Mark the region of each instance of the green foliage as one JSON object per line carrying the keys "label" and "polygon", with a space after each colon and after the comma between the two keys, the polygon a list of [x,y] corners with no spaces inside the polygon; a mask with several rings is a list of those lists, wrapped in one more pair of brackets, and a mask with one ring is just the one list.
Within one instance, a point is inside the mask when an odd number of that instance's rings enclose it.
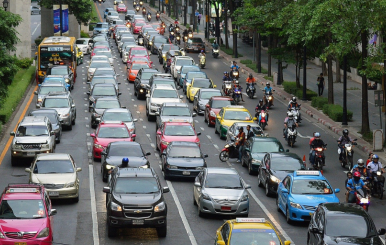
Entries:
{"label": "green foliage", "polygon": [[24,69],[28,68],[32,65],[33,59],[31,58],[22,58],[24,59],[20,59],[16,60],[16,64],[19,68]]}
{"label": "green foliage", "polygon": [[[299,98],[302,98],[303,96],[303,86],[299,86],[301,87],[299,88],[296,87],[296,82],[290,82],[286,81],[282,84],[284,88],[284,89],[286,92],[294,95]],[[311,99],[317,96],[317,93],[308,89],[306,91],[306,99],[309,100],[313,100]]]}
{"label": "green foliage", "polygon": [[186,28],[190,28],[191,27],[190,24],[186,24],[185,26]]}
{"label": "green foliage", "polygon": [[0,120],[2,124],[5,124],[10,118],[14,110],[15,110],[23,96],[35,73],[35,66],[31,66],[27,69],[23,69],[17,72],[10,86],[8,86],[6,98],[3,99],[3,103],[1,103],[0,116]]}
{"label": "green foliage", "polygon": [[[342,106],[334,104],[324,104],[323,109],[323,113],[327,114],[331,119],[337,122],[341,122],[343,117],[343,110]],[[352,112],[348,110],[347,113],[347,117],[349,121],[351,121],[353,116],[353,114]]]}
{"label": "green foliage", "polygon": [[39,37],[34,40],[36,41],[34,41],[36,46],[39,46],[43,39],[40,35]]}
{"label": "green foliage", "polygon": [[216,38],[210,38],[209,41],[210,43],[214,43],[214,42]]}
{"label": "green foliage", "polygon": [[273,77],[265,76],[264,77],[265,79],[270,81],[273,82]]}
{"label": "green foliage", "polygon": [[328,104],[328,98],[320,97],[313,97],[311,101],[311,106],[316,108],[319,109],[323,109],[323,106],[326,104]]}
{"label": "green foliage", "polygon": [[[18,37],[17,38],[18,33],[15,29],[15,27],[19,25],[22,20],[21,16],[13,13],[9,11],[4,11],[4,9],[0,7],[0,29],[1,37],[0,42],[2,47],[9,51],[15,51],[15,44],[20,41]],[[3,52],[4,50],[0,51]]]}
{"label": "green foliage", "polygon": [[[78,22],[82,24],[86,24],[91,20],[92,16],[92,9],[93,1],[89,0],[61,0],[62,4],[68,4],[70,13],[74,14]],[[53,1],[51,0],[41,0],[40,2],[40,6],[43,6],[49,9],[52,9]]]}
{"label": "green foliage", "polygon": [[[226,48],[225,45],[220,45],[222,51],[226,53],[228,55],[232,55],[233,59],[234,58],[233,51],[234,50],[230,48]],[[238,52],[238,56],[239,58],[243,57],[243,55],[239,53]]]}
{"label": "green foliage", "polygon": [[240,63],[245,64],[251,64],[254,62],[251,60],[247,59],[245,60],[240,60]]}
{"label": "green foliage", "polygon": [[89,34],[82,31],[81,32],[81,38],[89,38]]}

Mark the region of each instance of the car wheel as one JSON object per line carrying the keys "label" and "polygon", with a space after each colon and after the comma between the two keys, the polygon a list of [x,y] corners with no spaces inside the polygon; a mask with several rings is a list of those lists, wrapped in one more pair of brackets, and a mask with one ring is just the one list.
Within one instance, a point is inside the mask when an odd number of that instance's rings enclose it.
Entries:
{"label": "car wheel", "polygon": [[266,180],[265,185],[265,194],[267,197],[271,196],[271,193],[269,189],[269,184],[268,180]]}
{"label": "car wheel", "polygon": [[[117,236],[118,232],[118,229],[115,227],[113,227],[108,224],[107,223],[108,228],[108,232],[106,233],[108,233],[108,237],[113,237]],[[109,222],[109,219],[106,220]]]}
{"label": "car wheel", "polygon": [[247,168],[248,166],[248,174],[250,175],[252,175],[256,172],[252,170],[252,163],[248,163]]}
{"label": "car wheel", "polygon": [[158,236],[159,237],[166,237],[167,233],[167,223],[165,220],[165,225],[161,227],[156,228]]}
{"label": "car wheel", "polygon": [[16,161],[15,157],[11,156],[11,164],[12,166],[16,166]]}
{"label": "car wheel", "polygon": [[69,130],[72,130],[73,128],[73,124],[71,122],[69,126],[68,125]]}
{"label": "car wheel", "polygon": [[262,182],[261,183],[260,173],[257,178],[258,185],[259,187],[263,187],[264,186]]}
{"label": "car wheel", "polygon": [[201,206],[197,205],[198,215],[198,216],[202,218],[206,215],[202,212],[201,213],[200,207]]}
{"label": "car wheel", "polygon": [[103,182],[107,182],[107,174],[106,174],[104,169],[102,166],[102,180]]}
{"label": "car wheel", "polygon": [[78,192],[78,196],[73,199],[74,202],[77,203],[79,202],[79,194]]}
{"label": "car wheel", "polygon": [[194,206],[197,206],[197,203],[193,194],[193,202]]}
{"label": "car wheel", "polygon": [[289,224],[293,223],[292,222],[290,218],[290,213],[288,207],[286,207],[286,222]]}

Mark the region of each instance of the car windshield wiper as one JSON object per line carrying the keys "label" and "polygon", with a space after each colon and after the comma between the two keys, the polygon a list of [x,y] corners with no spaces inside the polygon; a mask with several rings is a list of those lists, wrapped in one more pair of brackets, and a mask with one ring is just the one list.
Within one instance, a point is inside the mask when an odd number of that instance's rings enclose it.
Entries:
{"label": "car windshield wiper", "polygon": [[38,216],[40,217],[32,217],[32,219],[40,219],[45,217],[42,216]]}
{"label": "car windshield wiper", "polygon": [[33,135],[36,136],[48,136],[48,134],[39,134],[37,135]]}
{"label": "car windshield wiper", "polygon": [[206,187],[209,188],[217,188],[232,189],[238,189],[243,187],[237,187],[223,186],[215,186],[213,187]]}
{"label": "car windshield wiper", "polygon": [[59,172],[46,172],[43,174],[48,174],[57,173]]}

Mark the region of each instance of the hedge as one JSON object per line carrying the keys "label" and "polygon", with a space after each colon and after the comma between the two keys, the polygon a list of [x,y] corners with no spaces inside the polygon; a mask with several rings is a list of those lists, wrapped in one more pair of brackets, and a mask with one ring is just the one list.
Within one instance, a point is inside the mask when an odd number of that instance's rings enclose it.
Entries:
{"label": "hedge", "polygon": [[[228,55],[232,55],[232,56],[234,59],[233,50],[232,48],[228,48],[228,49],[224,46],[226,45],[220,45],[221,50],[227,54]],[[238,52],[238,56],[239,58],[243,57],[243,55],[239,53]]]}
{"label": "hedge", "polygon": [[319,109],[323,109],[323,106],[326,104],[328,104],[328,98],[320,97],[313,97],[312,99],[311,106],[316,108]]}
{"label": "hedge", "polygon": [[[342,106],[334,104],[324,104],[323,109],[323,113],[327,114],[331,119],[337,122],[341,122],[342,120],[343,114],[343,110]],[[347,118],[349,121],[352,120],[353,114],[352,112],[348,110],[347,113]]]}
{"label": "hedge", "polygon": [[[299,98],[302,98],[303,96],[303,88],[301,85],[300,88],[298,88],[296,86],[296,82],[291,82],[285,81],[287,82],[283,82],[283,86],[285,91],[288,93],[292,94]],[[312,100],[313,97],[317,97],[318,96],[316,92],[312,91],[307,89],[306,94],[306,99],[308,100]]]}
{"label": "hedge", "polygon": [[17,72],[12,82],[8,87],[7,97],[4,99],[4,103],[1,105],[0,114],[0,120],[1,124],[7,123],[16,107],[17,107],[33,77],[35,74],[35,66],[31,66],[27,69],[22,69]]}

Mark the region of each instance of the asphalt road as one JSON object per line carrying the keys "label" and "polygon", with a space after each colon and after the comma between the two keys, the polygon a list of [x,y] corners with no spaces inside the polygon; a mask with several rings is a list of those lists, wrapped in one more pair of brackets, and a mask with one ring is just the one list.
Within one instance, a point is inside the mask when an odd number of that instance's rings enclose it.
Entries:
{"label": "asphalt road", "polygon": [[[92,162],[91,153],[92,140],[88,135],[94,131],[90,128],[90,114],[88,110],[86,78],[87,70],[85,66],[90,56],[86,56],[82,65],[77,67],[78,77],[72,95],[75,99],[77,110],[76,124],[71,131],[64,131],[61,143],[57,145],[56,152],[63,152],[70,153],[74,158],[78,166],[84,170],[80,172],[81,186],[79,204],[65,201],[54,201],[53,206],[58,210],[58,214],[54,217],[54,241],[59,244],[93,244],[93,240],[103,244],[213,244],[216,231],[228,217],[217,217],[211,216],[204,218],[198,217],[197,209],[192,200],[193,182],[180,180],[165,181],[160,177],[162,186],[168,186],[172,191],[164,195],[168,206],[168,234],[166,238],[158,238],[155,229],[123,229],[119,231],[119,236],[113,239],[107,237],[106,224],[105,194],[101,190],[106,184],[102,182],[100,170],[101,162]],[[294,243],[300,245],[306,243],[307,223],[297,223],[290,225],[286,223],[284,215],[277,212],[275,205],[275,199],[266,197],[263,189],[257,186],[257,177],[249,175],[245,169],[234,159],[230,159],[229,164],[219,161],[218,154],[226,142],[214,134],[214,128],[209,128],[204,121],[203,115],[195,118],[196,130],[202,133],[200,137],[201,147],[204,154],[208,154],[207,162],[209,167],[224,167],[236,169],[245,181],[252,186],[250,193],[250,210],[249,217],[258,217],[269,218],[282,233],[286,237],[290,237]],[[126,66],[122,63],[118,52],[114,47],[113,56],[117,58],[114,65],[120,76],[121,104],[128,107],[138,121],[136,125],[137,142],[141,143],[145,151],[153,152],[148,160],[159,176],[163,176],[159,165],[159,156],[155,148],[155,123],[147,121],[145,110],[145,101],[135,99],[133,92],[133,85],[128,83],[126,79]],[[290,151],[302,156],[309,153],[308,141],[313,132],[317,131],[321,132],[323,141],[329,145],[326,154],[326,165],[324,173],[334,188],[344,190],[345,170],[340,167],[337,153],[336,138],[308,116],[303,115],[304,119],[300,126],[299,131],[301,135],[295,145]],[[16,167],[11,167],[9,149],[5,147],[6,154],[0,165],[0,170],[3,174],[0,180],[0,186],[5,186],[9,183],[28,182],[28,177],[23,168],[30,166],[28,162],[22,163]],[[288,148],[282,137],[283,121],[285,117],[287,103],[276,98],[275,105],[270,112],[270,120],[265,132],[281,141],[284,147]],[[221,79],[224,71],[228,70],[229,66],[224,59],[214,59],[207,51],[207,67],[203,69],[216,85],[221,88]],[[385,201],[373,199],[369,211],[378,228],[383,227],[386,222],[383,213]],[[252,114],[258,100],[263,95],[260,91],[253,100],[244,95],[245,102],[243,104]],[[101,15],[105,8],[114,6],[110,0],[98,6]],[[162,71],[157,59],[153,54],[152,60],[157,68]],[[34,98],[28,110],[35,109],[36,98]],[[344,201],[344,191],[338,194],[340,200]],[[132,1],[124,1],[128,7],[132,8]],[[198,62],[198,54],[189,54]],[[354,158],[355,162],[361,156],[356,152]],[[244,84],[245,76],[239,80]],[[92,214],[96,214],[94,224]],[[257,91],[262,88],[260,84]],[[115,46],[113,39],[111,43]],[[7,135],[3,141],[8,139]],[[10,127],[15,127],[16,123]]]}

